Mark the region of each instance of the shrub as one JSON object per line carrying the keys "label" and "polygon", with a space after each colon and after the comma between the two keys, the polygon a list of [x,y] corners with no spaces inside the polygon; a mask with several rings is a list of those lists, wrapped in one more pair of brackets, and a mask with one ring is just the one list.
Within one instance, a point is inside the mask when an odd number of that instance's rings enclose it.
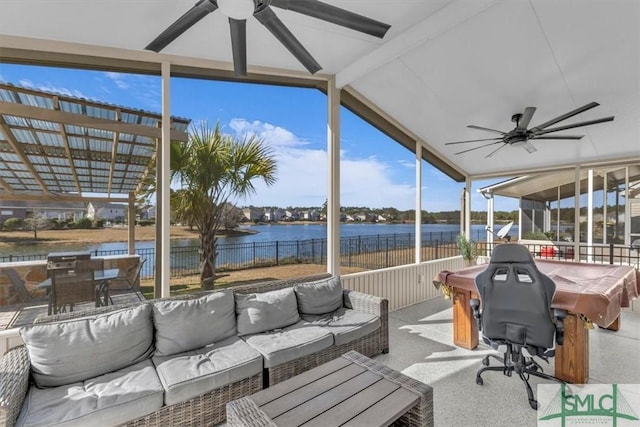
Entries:
{"label": "shrub", "polygon": [[88,229],[92,228],[93,224],[92,220],[90,218],[84,217],[79,219],[74,222],[74,228],[81,229]]}
{"label": "shrub", "polygon": [[549,236],[543,232],[539,231],[535,231],[537,232],[525,232],[522,237],[523,239],[530,240],[551,240],[550,236]]}
{"label": "shrub", "polygon": [[10,218],[6,220],[5,220],[3,224],[3,229],[7,230],[8,231],[13,231],[20,230],[24,228],[24,220],[20,218]]}
{"label": "shrub", "polygon": [[143,226],[148,226],[153,225],[155,224],[155,220],[139,220],[137,223],[138,225]]}

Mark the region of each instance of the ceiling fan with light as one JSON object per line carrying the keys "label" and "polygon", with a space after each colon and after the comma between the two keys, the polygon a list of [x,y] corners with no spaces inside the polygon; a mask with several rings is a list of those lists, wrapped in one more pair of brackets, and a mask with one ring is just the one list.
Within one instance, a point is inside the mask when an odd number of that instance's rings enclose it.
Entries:
{"label": "ceiling fan with light", "polygon": [[550,128],[548,127],[600,105],[597,102],[592,102],[537,126],[528,129],[529,124],[536,110],[536,107],[527,107],[523,113],[514,114],[510,120],[516,123],[516,127],[512,130],[508,132],[498,130],[479,126],[471,125],[466,127],[486,131],[501,135],[499,137],[469,140],[444,143],[446,145],[463,144],[475,142],[488,141],[492,142],[454,153],[456,155],[480,149],[486,147],[498,144],[503,144],[484,157],[487,158],[492,156],[501,149],[507,146],[511,146],[522,147],[530,153],[537,151],[535,146],[529,141],[540,140],[580,140],[585,135],[550,135],[556,132],[615,120],[613,116]]}
{"label": "ceiling fan with light", "polygon": [[247,65],[246,22],[252,15],[275,36],[297,59],[312,74],[318,71],[322,68],[312,56],[282,22],[275,13],[270,6],[292,11],[348,28],[377,37],[383,38],[390,26],[386,24],[352,12],[315,0],[199,0],[196,4],[151,42],[145,49],[159,52],[187,30],[207,15],[219,8],[229,19],[235,76],[247,76]]}

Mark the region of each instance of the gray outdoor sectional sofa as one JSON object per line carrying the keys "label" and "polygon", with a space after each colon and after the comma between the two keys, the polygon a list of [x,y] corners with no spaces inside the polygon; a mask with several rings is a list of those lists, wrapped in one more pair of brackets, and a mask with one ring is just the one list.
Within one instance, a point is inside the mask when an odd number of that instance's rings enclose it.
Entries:
{"label": "gray outdoor sectional sofa", "polygon": [[37,426],[126,425],[130,426],[213,425],[224,421],[226,403],[281,381],[333,359],[350,350],[369,356],[388,351],[388,302],[384,299],[343,289],[338,277],[321,275],[285,281],[270,281],[220,291],[147,301],[135,304],[104,307],[89,311],[67,313],[42,319],[20,331],[26,344],[8,351],[0,361],[0,425]]}

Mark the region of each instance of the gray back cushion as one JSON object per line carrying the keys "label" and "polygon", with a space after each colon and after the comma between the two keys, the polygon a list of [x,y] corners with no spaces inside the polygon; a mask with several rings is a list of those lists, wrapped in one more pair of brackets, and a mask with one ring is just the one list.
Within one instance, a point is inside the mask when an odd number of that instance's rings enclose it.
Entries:
{"label": "gray back cushion", "polygon": [[340,278],[336,276],[327,279],[296,285],[294,289],[297,297],[300,313],[305,314],[323,314],[330,313],[343,306],[343,290]]}
{"label": "gray back cushion", "polygon": [[292,287],[268,292],[249,294],[244,295],[240,294],[235,294],[237,321],[238,336],[258,333],[266,331],[285,327],[300,321],[296,298]]}
{"label": "gray back cushion", "polygon": [[64,385],[85,380],[132,365],[148,358],[153,350],[153,326],[151,318],[152,309],[148,303],[136,307],[70,321],[42,324],[21,328],[20,333],[28,350],[35,382],[40,387],[50,387]]}
{"label": "gray back cushion", "polygon": [[217,342],[236,334],[236,325],[233,290],[227,290],[212,293],[196,299],[160,301],[153,304],[156,344],[155,356],[167,356],[192,350]]}

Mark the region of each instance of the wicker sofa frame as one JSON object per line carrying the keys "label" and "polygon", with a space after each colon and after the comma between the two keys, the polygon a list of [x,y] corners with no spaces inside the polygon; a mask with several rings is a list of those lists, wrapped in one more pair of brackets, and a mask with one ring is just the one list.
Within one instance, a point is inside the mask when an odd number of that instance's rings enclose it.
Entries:
{"label": "wicker sofa frame", "polygon": [[[356,292],[345,290],[346,307],[380,316],[381,327],[373,333],[341,346],[333,346],[320,352],[266,370],[262,373],[211,391],[190,400],[173,405],[165,406],[150,414],[128,422],[122,425],[130,427],[178,425],[183,426],[213,426],[226,420],[226,404],[231,401],[255,393],[267,385],[277,383],[335,358],[350,350],[355,350],[367,356],[388,352],[389,347],[388,330],[388,300]],[[13,426],[19,414],[30,383],[30,363],[26,347],[22,345],[9,350],[0,360],[0,426]],[[83,311],[76,311],[38,318],[35,324],[56,322],[105,313],[156,301],[197,298],[208,292],[197,293],[147,301],[101,307]],[[244,294],[264,292],[294,286],[298,284],[330,277],[328,273],[291,279],[261,282],[234,287],[235,292]]]}

